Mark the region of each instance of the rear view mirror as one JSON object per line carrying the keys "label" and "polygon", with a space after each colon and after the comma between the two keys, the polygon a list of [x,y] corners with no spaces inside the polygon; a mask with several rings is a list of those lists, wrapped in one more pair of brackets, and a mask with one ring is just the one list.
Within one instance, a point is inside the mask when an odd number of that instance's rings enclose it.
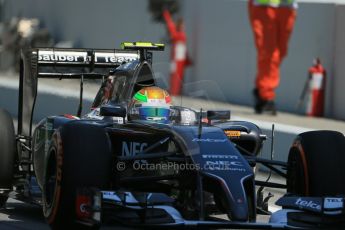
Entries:
{"label": "rear view mirror", "polygon": [[105,104],[100,107],[100,115],[103,116],[121,117],[125,117],[127,112],[125,107],[121,105],[111,104]]}
{"label": "rear view mirror", "polygon": [[207,118],[209,123],[213,120],[229,120],[231,116],[231,114],[229,110],[224,110],[218,111],[214,110],[211,110],[207,111]]}

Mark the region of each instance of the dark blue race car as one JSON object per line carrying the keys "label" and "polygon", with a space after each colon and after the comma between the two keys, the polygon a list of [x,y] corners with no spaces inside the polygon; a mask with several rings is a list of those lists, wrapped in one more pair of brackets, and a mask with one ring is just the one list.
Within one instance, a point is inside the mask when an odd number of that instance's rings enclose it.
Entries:
{"label": "dark blue race car", "polygon": [[[231,121],[229,111],[196,111],[190,108],[171,105],[171,99],[167,92],[158,87],[152,67],[152,50],[164,50],[163,44],[142,43],[123,43],[123,49],[113,50],[79,49],[32,49],[22,51],[19,94],[18,129],[15,133],[11,116],[4,110],[0,109],[0,205],[5,206],[8,197],[41,205],[48,224],[54,229],[61,229],[65,227],[79,227],[97,229],[105,222],[113,222],[136,227],[159,228],[248,228],[252,229],[345,228],[345,209],[344,205],[345,189],[345,139],[342,133],[331,131],[313,131],[298,135],[290,149],[288,163],[259,158],[258,155],[266,138],[255,124],[244,121]],[[67,115],[51,116],[44,119],[34,127],[32,120],[37,91],[38,78],[80,79],[80,103],[77,116]],[[84,79],[102,79],[101,87],[95,98],[91,112],[81,117]],[[276,202],[283,209],[273,214],[267,210],[267,198],[262,198],[262,189],[256,190],[257,186],[287,189],[287,194]],[[279,184],[266,181],[255,181],[254,168],[261,164],[286,179],[286,184]],[[271,215],[269,223],[260,223],[256,221],[257,214]],[[226,219],[216,218],[217,214],[226,214]]]}

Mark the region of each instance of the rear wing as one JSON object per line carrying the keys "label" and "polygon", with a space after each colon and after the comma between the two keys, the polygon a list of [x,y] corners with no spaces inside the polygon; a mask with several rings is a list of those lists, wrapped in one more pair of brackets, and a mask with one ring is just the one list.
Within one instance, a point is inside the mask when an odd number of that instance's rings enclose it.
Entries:
{"label": "rear wing", "polygon": [[66,78],[73,79],[101,79],[108,74],[110,70],[115,68],[124,63],[141,59],[139,50],[123,50],[83,49],[49,48],[35,48],[33,49],[23,50],[21,54],[20,69],[19,95],[18,106],[18,135],[25,136],[31,136],[31,127],[33,116],[33,112],[37,94],[37,88],[38,78],[55,78],[62,79]]}
{"label": "rear wing", "polygon": [[[109,74],[111,70],[125,63],[135,61],[141,61],[145,60],[152,61],[152,55],[148,50],[164,50],[165,45],[147,42],[138,42],[128,43],[122,43],[122,49],[83,49],[61,48],[35,48],[22,50],[20,64],[20,78],[19,87],[18,110],[18,135],[22,137],[31,137],[32,131],[32,124],[33,114],[37,93],[37,88],[38,78],[81,79],[80,96],[80,104],[82,101],[82,85],[83,79],[101,79]],[[78,114],[80,113],[78,109]]]}
{"label": "rear wing", "polygon": [[[42,49],[32,49],[23,54],[22,59],[25,60],[30,60],[30,67],[34,71],[33,74],[40,78],[79,78],[82,76],[85,78],[98,78],[108,74],[111,69],[115,68],[124,63],[139,60],[140,56],[138,50],[108,50],[86,49],[49,49],[46,48]],[[37,67],[37,69],[33,68]]]}

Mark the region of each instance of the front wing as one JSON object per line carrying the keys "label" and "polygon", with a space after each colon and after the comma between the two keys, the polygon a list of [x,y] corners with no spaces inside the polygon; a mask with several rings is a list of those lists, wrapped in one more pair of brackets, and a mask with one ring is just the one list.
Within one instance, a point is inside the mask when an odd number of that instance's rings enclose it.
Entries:
{"label": "front wing", "polygon": [[[84,214],[79,217],[78,221],[86,224],[95,223],[101,224],[101,220],[136,228],[161,229],[165,228],[168,229],[320,229],[330,229],[344,227],[345,219],[344,198],[321,198],[283,197],[277,203],[287,205],[288,209],[282,209],[279,214],[270,216],[273,222],[266,223],[260,222],[241,222],[231,221],[215,217],[206,219],[190,220],[184,219],[179,211],[173,206],[174,200],[165,194],[159,193],[150,193],[134,194],[130,192],[100,191],[95,192],[95,190],[91,193],[90,200],[82,199],[84,203],[76,203],[77,209],[84,210]],[[288,214],[297,214],[301,217],[301,222],[293,222],[287,219]],[[338,201],[336,205],[332,207],[328,204],[332,199]],[[285,213],[285,220],[277,220],[281,213]],[[319,208],[317,209],[310,208],[311,205]],[[82,191],[82,196],[85,196],[85,190]],[[101,200],[101,203],[94,200]],[[324,207],[326,203],[327,207]]]}

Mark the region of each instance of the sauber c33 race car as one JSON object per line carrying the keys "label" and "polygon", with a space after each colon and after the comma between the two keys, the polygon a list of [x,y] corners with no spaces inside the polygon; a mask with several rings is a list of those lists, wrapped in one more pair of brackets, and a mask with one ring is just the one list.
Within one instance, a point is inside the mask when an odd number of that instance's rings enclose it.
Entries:
{"label": "sauber c33 race car", "polygon": [[[0,110],[0,205],[5,206],[8,197],[41,205],[47,222],[54,230],[66,227],[81,227],[96,229],[103,223],[117,223],[134,227],[159,228],[215,228],[286,229],[345,228],[345,208],[344,204],[345,190],[345,139],[343,134],[333,131],[315,131],[303,133],[297,136],[289,151],[288,163],[260,158],[259,153],[266,137],[255,124],[244,121],[234,121],[230,119],[230,111],[219,110],[205,111],[170,105],[168,114],[156,109],[148,110],[133,104],[133,100],[147,102],[148,88],[159,91],[152,67],[152,51],[165,49],[163,45],[152,43],[123,43],[123,48],[116,50],[76,49],[31,49],[22,51],[19,94],[18,129],[15,133],[11,116],[4,109]],[[80,79],[80,103],[77,116],[67,115],[50,116],[33,126],[33,114],[37,92],[37,82],[39,78]],[[84,79],[101,79],[102,83],[94,101],[91,112],[81,117]],[[284,188],[288,192],[276,202],[283,209],[271,214],[267,208],[267,198],[262,198],[262,187]],[[286,179],[286,184],[255,180],[254,168],[258,165],[264,166]],[[168,115],[163,120],[153,116],[143,120],[138,114],[132,113],[133,109]],[[261,223],[256,220],[258,214],[271,215],[269,223]],[[170,95],[163,93],[165,102],[170,103]],[[219,218],[217,214],[225,214],[226,218]]]}

